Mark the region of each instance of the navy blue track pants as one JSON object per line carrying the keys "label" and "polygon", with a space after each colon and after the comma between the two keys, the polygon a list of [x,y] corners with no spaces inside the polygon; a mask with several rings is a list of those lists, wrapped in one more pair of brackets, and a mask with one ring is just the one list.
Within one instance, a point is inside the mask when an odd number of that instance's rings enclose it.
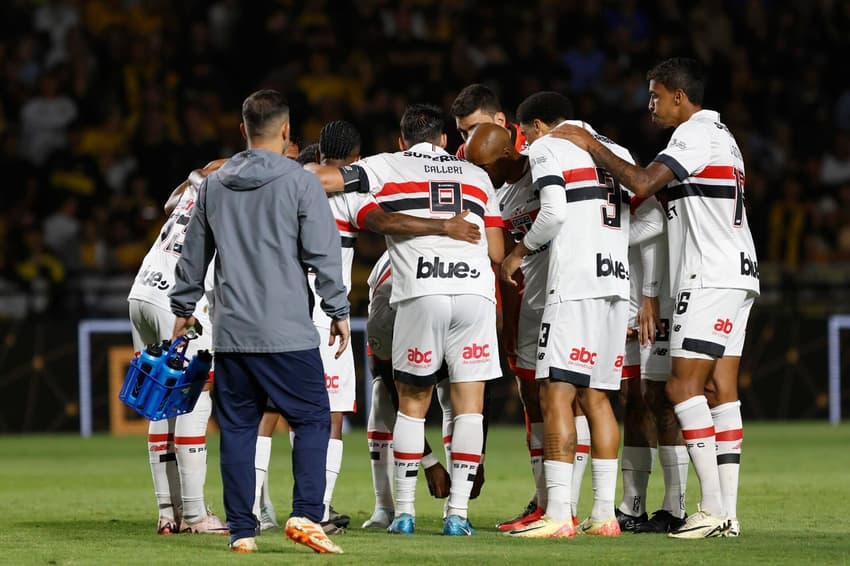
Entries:
{"label": "navy blue track pants", "polygon": [[255,536],[256,520],[252,511],[255,489],[255,456],[258,427],[269,397],[287,420],[295,435],[292,452],[293,488],[292,516],[306,517],[317,522],[322,519],[326,458],[330,429],[329,403],[320,353],[317,349],[280,353],[215,353],[214,397],[216,404],[216,416],[221,432],[220,460],[223,488],[224,506],[232,540]]}

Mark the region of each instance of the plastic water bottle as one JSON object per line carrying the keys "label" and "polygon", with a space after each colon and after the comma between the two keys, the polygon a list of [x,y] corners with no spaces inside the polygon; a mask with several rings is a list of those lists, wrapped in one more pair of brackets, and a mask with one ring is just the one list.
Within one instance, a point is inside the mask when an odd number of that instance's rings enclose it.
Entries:
{"label": "plastic water bottle", "polygon": [[156,378],[158,369],[164,358],[164,351],[161,345],[155,344],[151,344],[141,351],[136,361],[140,370],[136,374],[136,379],[129,397],[135,400],[135,404],[139,406],[143,405],[146,397],[152,386],[152,380]]}
{"label": "plastic water bottle", "polygon": [[163,411],[173,390],[168,388],[177,385],[181,378],[183,373],[182,361],[179,355],[174,355],[167,358],[165,362],[161,365],[156,378],[158,382],[161,386],[153,389],[146,403],[147,408],[156,408],[154,413],[158,414]]}

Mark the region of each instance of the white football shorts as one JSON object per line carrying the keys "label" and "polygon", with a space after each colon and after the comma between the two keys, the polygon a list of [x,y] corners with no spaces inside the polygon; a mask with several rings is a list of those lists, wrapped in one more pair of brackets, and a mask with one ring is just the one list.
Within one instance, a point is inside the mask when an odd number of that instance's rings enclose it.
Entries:
{"label": "white football shorts", "polygon": [[404,383],[421,386],[434,385],[438,379],[438,372],[445,359],[451,382],[488,381],[502,376],[496,331],[496,308],[495,303],[480,295],[428,295],[405,300],[396,304],[396,316],[393,335],[392,358],[395,379]]}
{"label": "white football shorts", "polygon": [[743,348],[749,314],[754,301],[754,296],[750,291],[739,289],[707,288],[683,289],[677,294],[672,323],[671,342],[671,356],[676,357],[706,359],[715,359],[725,356],[740,356]]}
{"label": "white football shorts", "polygon": [[625,339],[628,316],[628,300],[617,298],[596,298],[561,302],[547,305],[544,310],[539,336],[536,375],[537,379],[549,379],[571,383],[577,386],[608,390],[619,390],[625,353]]}

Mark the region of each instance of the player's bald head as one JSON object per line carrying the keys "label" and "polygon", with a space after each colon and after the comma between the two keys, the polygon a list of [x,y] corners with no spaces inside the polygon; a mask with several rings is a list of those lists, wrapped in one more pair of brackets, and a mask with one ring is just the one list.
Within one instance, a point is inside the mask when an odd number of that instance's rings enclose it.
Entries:
{"label": "player's bald head", "polygon": [[466,143],[465,148],[465,154],[468,160],[475,164],[490,163],[505,155],[505,151],[513,148],[513,144],[508,130],[502,126],[494,123],[482,123],[475,128]]}

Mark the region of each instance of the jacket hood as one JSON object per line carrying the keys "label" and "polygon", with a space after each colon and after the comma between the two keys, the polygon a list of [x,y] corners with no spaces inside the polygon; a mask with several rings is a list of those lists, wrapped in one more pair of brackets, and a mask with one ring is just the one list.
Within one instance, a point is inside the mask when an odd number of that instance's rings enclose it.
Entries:
{"label": "jacket hood", "polygon": [[265,150],[257,149],[248,149],[233,156],[215,173],[222,184],[231,190],[240,191],[255,190],[282,176],[293,168],[298,167],[296,163],[282,155]]}

